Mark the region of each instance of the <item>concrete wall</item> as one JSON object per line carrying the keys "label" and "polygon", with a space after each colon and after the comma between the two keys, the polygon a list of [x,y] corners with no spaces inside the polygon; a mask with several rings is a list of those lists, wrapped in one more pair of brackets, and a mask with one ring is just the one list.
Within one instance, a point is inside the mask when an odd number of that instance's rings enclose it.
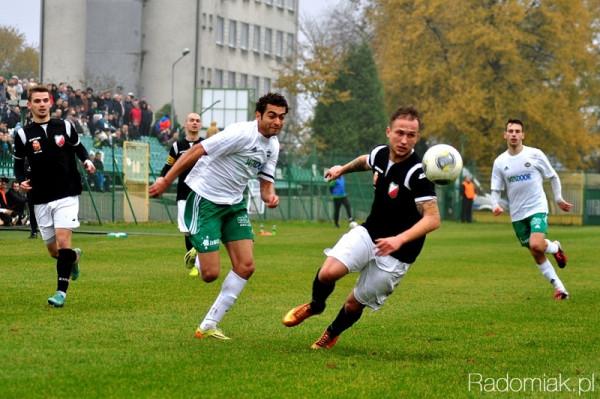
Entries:
{"label": "concrete wall", "polygon": [[123,87],[123,92],[134,92],[137,96],[140,92],[139,81],[142,50],[142,0],[87,0],[87,17],[86,58],[85,62],[86,86],[92,86],[99,90],[106,89],[113,89],[118,86]]}
{"label": "concrete wall", "polygon": [[[153,106],[156,110],[171,102],[172,82],[174,76],[174,87],[175,109],[180,123],[186,114],[192,111],[194,87],[194,62],[197,0],[178,0],[176,4],[168,0],[150,0],[145,2],[143,10],[143,46],[144,56],[140,76],[141,92]],[[176,63],[172,77],[172,65],[182,54],[184,48],[190,48],[189,54]]]}
{"label": "concrete wall", "polygon": [[41,73],[43,82],[66,82],[75,87],[82,87],[85,77],[86,16],[87,0],[43,0],[42,5],[43,18],[41,46],[42,50]]}

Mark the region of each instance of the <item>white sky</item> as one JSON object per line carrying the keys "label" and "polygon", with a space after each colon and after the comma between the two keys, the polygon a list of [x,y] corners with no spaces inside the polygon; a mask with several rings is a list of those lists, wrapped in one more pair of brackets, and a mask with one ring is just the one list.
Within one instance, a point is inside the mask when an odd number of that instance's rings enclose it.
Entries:
{"label": "white sky", "polygon": [[[16,27],[21,33],[25,34],[27,44],[35,47],[39,44],[40,24],[40,10],[41,0],[0,0],[0,25]],[[303,18],[314,18],[318,17],[327,10],[333,7],[339,0],[298,0],[300,5],[300,16]]]}

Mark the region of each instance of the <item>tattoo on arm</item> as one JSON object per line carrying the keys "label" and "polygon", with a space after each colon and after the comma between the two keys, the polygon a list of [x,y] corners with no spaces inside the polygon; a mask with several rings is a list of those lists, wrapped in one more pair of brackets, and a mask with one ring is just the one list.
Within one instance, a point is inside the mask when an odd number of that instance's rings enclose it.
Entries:
{"label": "tattoo on arm", "polygon": [[418,211],[421,215],[422,216],[428,211],[437,209],[437,199],[432,199],[425,201],[416,203],[416,206]]}
{"label": "tattoo on arm", "polygon": [[344,166],[344,171],[345,173],[349,173],[359,171],[364,171],[369,169],[368,165],[366,160],[368,155],[362,155],[351,161],[345,165]]}

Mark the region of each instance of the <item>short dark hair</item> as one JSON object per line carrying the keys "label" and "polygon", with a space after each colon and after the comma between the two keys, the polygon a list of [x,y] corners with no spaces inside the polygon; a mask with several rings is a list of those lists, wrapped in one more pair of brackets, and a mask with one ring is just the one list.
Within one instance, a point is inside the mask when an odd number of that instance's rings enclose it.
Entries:
{"label": "short dark hair", "polygon": [[518,119],[508,119],[505,126],[505,132],[507,129],[509,124],[517,124],[521,126],[522,130],[524,130],[524,125],[522,121]]}
{"label": "short dark hair", "polygon": [[419,127],[421,127],[421,123],[420,116],[418,111],[415,107],[411,106],[400,106],[391,116],[389,120],[389,125],[391,126],[393,122],[397,119],[403,118],[410,120],[415,120],[419,123]]}
{"label": "short dark hair", "polygon": [[49,89],[45,86],[37,86],[30,88],[28,91],[28,100],[31,101],[32,95],[34,93],[48,93],[50,96],[50,92]]}
{"label": "short dark hair", "polygon": [[262,116],[266,109],[268,104],[283,107],[285,107],[286,115],[288,111],[288,104],[284,96],[278,93],[272,93],[270,92],[259,98],[256,103],[256,107],[255,112],[259,112]]}

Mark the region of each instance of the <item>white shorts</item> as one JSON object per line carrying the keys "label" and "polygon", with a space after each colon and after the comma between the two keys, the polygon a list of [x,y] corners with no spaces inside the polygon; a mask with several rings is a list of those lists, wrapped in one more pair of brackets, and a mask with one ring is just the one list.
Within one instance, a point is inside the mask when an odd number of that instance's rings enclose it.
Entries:
{"label": "white shorts", "polygon": [[186,200],[178,200],[177,203],[178,212],[177,219],[178,228],[180,232],[185,233],[189,233],[189,230],[186,225],[184,219]]}
{"label": "white shorts", "polygon": [[324,251],[327,256],[334,257],[345,265],[350,272],[356,272],[361,273],[354,288],[354,295],[358,302],[375,310],[379,309],[407,272],[411,265],[400,261],[392,256],[376,256],[376,247],[366,229],[362,226],[357,226],[342,236],[333,248]]}
{"label": "white shorts", "polygon": [[72,230],[81,226],[78,219],[79,201],[79,196],[70,196],[43,204],[38,204],[34,205],[34,211],[40,231],[43,240],[47,243],[54,241],[55,233],[56,228],[68,229]]}

